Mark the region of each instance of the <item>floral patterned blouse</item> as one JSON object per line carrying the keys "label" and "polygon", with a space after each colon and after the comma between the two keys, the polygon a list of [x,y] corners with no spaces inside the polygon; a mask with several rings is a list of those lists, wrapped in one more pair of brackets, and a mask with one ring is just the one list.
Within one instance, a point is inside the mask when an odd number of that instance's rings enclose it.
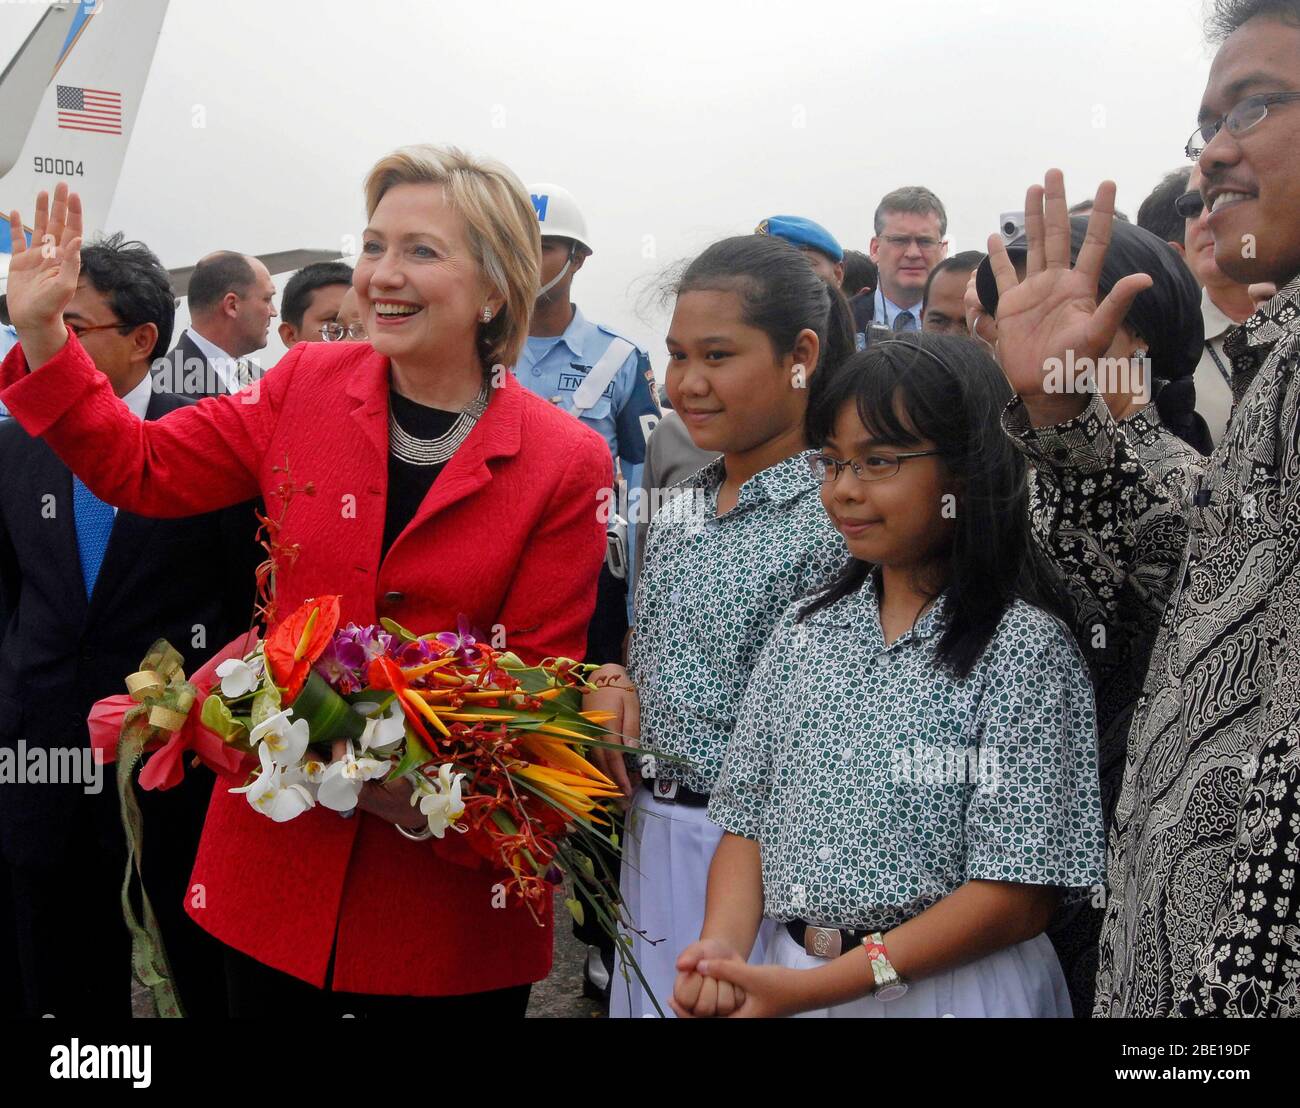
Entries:
{"label": "floral patterned blouse", "polygon": [[886,647],[880,623],[876,586],[871,578],[857,591],[796,623],[797,605],[786,614],[763,651],[748,689],[708,816],[726,830],[760,842],[766,916],[847,928],[889,929],[915,916],[971,879],[1089,888],[1103,880],[1103,838],[1097,777],[1094,703],[1085,662],[1060,621],[1019,600],[1009,607],[971,674],[959,681],[935,660],[947,608],[942,596],[908,632]]}
{"label": "floral patterned blouse", "polygon": [[818,484],[801,453],[757,473],[741,487],[736,505],[719,518],[716,514],[717,496],[726,472],[722,458],[711,463],[682,485],[694,486],[667,501],[650,523],[637,593],[628,671],[637,687],[641,711],[641,747],[645,753],[666,752],[686,761],[657,760],[654,775],[706,795],[713,789],[735,722],[736,711],[753,666],[774,624],[793,600],[826,587],[849,558],[847,548],[822,507]]}

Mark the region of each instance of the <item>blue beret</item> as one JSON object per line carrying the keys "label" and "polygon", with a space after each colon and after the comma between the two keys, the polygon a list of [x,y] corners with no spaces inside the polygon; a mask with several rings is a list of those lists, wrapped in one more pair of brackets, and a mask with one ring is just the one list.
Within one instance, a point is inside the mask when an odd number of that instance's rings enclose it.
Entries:
{"label": "blue beret", "polygon": [[754,232],[781,238],[797,247],[814,249],[824,254],[835,263],[843,261],[843,249],[830,232],[814,221],[797,216],[779,215],[762,220]]}

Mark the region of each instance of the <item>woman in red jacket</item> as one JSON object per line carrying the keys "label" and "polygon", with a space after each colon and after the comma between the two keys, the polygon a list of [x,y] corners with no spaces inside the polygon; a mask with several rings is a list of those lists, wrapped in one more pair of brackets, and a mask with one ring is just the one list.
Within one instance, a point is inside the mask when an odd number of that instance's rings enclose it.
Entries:
{"label": "woman in red jacket", "polygon": [[[581,655],[606,539],[598,510],[612,478],[609,452],[598,435],[520,387],[508,371],[525,339],[537,283],[540,235],[528,196],[511,171],[452,149],[413,146],[381,159],[365,181],[368,219],[353,283],[371,343],[299,344],[265,377],[238,394],[213,398],[149,424],[134,418],[61,320],[77,283],[81,203],[63,184],[38,200],[34,240],[58,249],[25,249],[19,213],[7,302],[21,340],[0,371],[0,400],[32,435],[41,435],[96,495],[113,505],[144,515],[181,517],[263,495],[273,518],[282,510],[284,484],[312,487],[289,498],[279,539],[301,553],[277,575],[277,609],[288,613],[312,595],[342,594],[342,620],[371,625],[384,615],[420,631],[454,627],[460,613],[526,660]],[[408,803],[409,787],[367,784],[356,820],[318,807],[287,824],[272,824],[222,784],[213,793],[186,910],[226,946],[233,1014],[385,1014],[432,1007],[477,1015],[524,1014],[529,984],[550,972],[552,929],[500,894],[499,879],[453,839],[418,841],[405,834],[425,821]]]}

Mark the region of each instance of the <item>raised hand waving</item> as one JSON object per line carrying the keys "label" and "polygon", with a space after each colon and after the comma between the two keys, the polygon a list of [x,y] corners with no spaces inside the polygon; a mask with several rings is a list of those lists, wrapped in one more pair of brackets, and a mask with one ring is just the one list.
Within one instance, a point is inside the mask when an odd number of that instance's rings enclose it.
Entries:
{"label": "raised hand waving", "polygon": [[8,273],[7,296],[9,315],[17,331],[29,365],[34,368],[49,360],[66,342],[67,332],[61,317],[76,292],[79,273],[82,236],[82,209],[79,194],[69,192],[67,183],[61,182],[55,188],[52,207],[49,194],[43,191],[37,197],[31,246],[27,245],[20,213],[12,210],[9,216],[13,255]]}
{"label": "raised hand waving", "polygon": [[1025,279],[1019,280],[1000,235],[989,237],[990,263],[998,286],[997,357],[1013,390],[1023,399],[1034,424],[1056,423],[1077,415],[1086,404],[1082,389],[1048,395],[1043,387],[1053,359],[1087,365],[1102,356],[1110,346],[1135,297],[1151,285],[1151,278],[1144,274],[1132,274],[1118,281],[1100,305],[1097,301],[1098,284],[1114,221],[1115,184],[1107,180],[1098,187],[1085,239],[1074,266],[1070,267],[1071,235],[1063,176],[1059,170],[1048,170],[1043,186],[1030,186],[1025,201],[1027,252]]}

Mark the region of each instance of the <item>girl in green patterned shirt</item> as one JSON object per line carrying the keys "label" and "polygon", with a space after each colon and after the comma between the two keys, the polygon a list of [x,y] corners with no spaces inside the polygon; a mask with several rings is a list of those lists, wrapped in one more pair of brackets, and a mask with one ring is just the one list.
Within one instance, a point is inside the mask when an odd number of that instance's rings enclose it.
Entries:
{"label": "girl in green patterned shirt", "polygon": [[[1099,887],[1104,875],[1093,696],[1081,653],[1058,617],[1057,587],[1030,542],[1024,465],[1001,430],[997,416],[1011,394],[996,365],[968,339],[925,335],[881,342],[849,360],[809,408],[810,465],[821,484],[821,502],[853,555],[835,585],[813,600],[792,606],[771,634],[751,678],[708,813],[725,831],[711,862],[705,924],[679,960],[673,1007],[679,1015],[970,1016],[1069,1016],[1070,1003],[1060,965],[1043,931],[1064,890]],[[761,966],[745,964],[764,916],[777,925]]]}
{"label": "girl in green patterned shirt", "polygon": [[[721,833],[704,811],[734,729],[736,714],[750,672],[771,629],[792,599],[828,585],[846,556],[843,541],[822,511],[806,461],[805,416],[810,397],[853,350],[851,318],[842,294],[816,275],[804,254],[781,239],[751,235],[716,242],[689,265],[680,282],[667,341],[670,357],[666,389],[697,447],[723,456],[700,471],[652,518],[638,585],[628,668],[604,666],[595,679],[615,684],[590,696],[588,706],[614,711],[613,730],[639,737],[645,756],[632,772],[636,788],[622,776],[633,805],[627,822],[620,889],[638,931],[627,940],[653,994],[667,1006],[676,973],[676,953],[700,932],[708,862]],[[611,990],[611,1016],[655,1015],[656,1007],[634,976],[617,975]],[[605,761],[616,780],[627,771],[621,757]]]}

